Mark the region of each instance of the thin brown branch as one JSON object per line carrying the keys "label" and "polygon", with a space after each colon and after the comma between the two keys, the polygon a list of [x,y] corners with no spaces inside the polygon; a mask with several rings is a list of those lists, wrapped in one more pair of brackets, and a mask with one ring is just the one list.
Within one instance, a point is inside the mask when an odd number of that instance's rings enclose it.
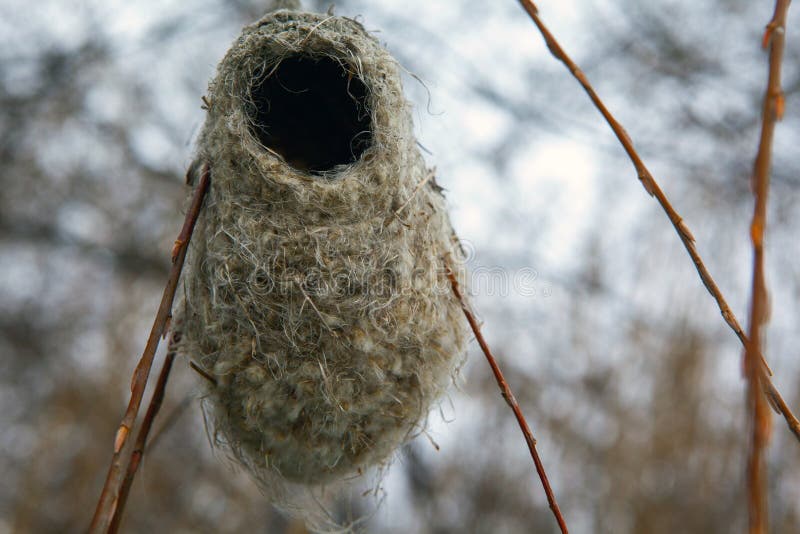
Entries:
{"label": "thin brown branch", "polygon": [[[725,321],[737,336],[745,348],[749,345],[748,338],[719,288],[708,270],[697,249],[694,237],[685,222],[673,207],[635,149],[629,136],[622,126],[609,111],[579,67],[565,52],[538,15],[538,9],[532,0],[518,0],[536,25],[552,55],[566,66],[572,75],[576,78],[611,128],[629,157],[645,190],[657,200],[669,219],[693,262],[702,282],[716,302]],[[800,423],[783,399],[769,377],[771,373],[765,358],[759,353],[761,362],[766,372],[762,373],[763,387],[773,407],[781,413],[790,429],[800,441]]]}
{"label": "thin brown branch", "polygon": [[550,507],[562,533],[567,534],[568,530],[545,471],[544,467],[536,448],[536,442],[518,403],[481,332],[480,327],[461,293],[458,282],[450,266],[446,263],[446,273],[451,285],[454,294],[461,304],[462,309],[489,364],[505,401],[511,408],[524,436],[546,495]]}
{"label": "thin brown branch", "polygon": [[763,387],[765,388],[768,400],[778,414],[783,414],[790,430],[795,436],[800,442],[800,422],[793,415],[786,402],[774,386],[772,382],[768,380],[764,380],[767,376],[762,374]]}
{"label": "thin brown branch", "polygon": [[175,344],[180,341],[180,332],[175,332],[170,343],[170,347],[164,361],[149,405],[138,432],[135,443],[127,464],[125,476],[119,492],[118,501],[115,507],[108,530],[110,534],[118,532],[131,487],[145,450],[148,436],[154,420],[161,408],[165,394],[167,384],[176,354]]}
{"label": "thin brown branch", "polygon": [[190,360],[189,364],[191,369],[193,370],[206,380],[216,387],[217,385],[217,380],[212,375],[207,372],[194,362]]}
{"label": "thin brown branch", "polygon": [[196,396],[188,392],[181,401],[177,405],[173,406],[169,412],[162,418],[162,422],[157,430],[149,438],[146,443],[148,453],[152,455],[158,445],[169,431],[174,428],[178,421],[186,412],[196,398]]}
{"label": "thin brown branch", "polygon": [[785,46],[785,26],[790,0],[777,0],[773,16],[765,30],[763,47],[769,46],[769,69],[768,80],[763,102],[761,135],[753,173],[754,208],[750,231],[753,248],[753,268],[749,325],[749,342],[746,346],[744,366],[748,383],[748,393],[749,421],[752,433],[748,464],[748,489],[749,531],[753,534],[762,534],[768,531],[767,502],[767,476],[764,456],[771,429],[771,418],[763,394],[764,370],[760,363],[759,358],[762,336],[761,331],[769,316],[767,291],[764,270],[764,239],[767,223],[766,216],[773,141],[776,122],[782,117],[784,106],[781,84],[781,71],[783,54]]}
{"label": "thin brown branch", "polygon": [[172,253],[172,267],[154,323],[141,358],[133,374],[130,400],[114,440],[113,453],[107,476],[90,527],[91,534],[108,532],[115,507],[117,506],[123,479],[123,457],[122,452],[137,417],[157,347],[165,331],[191,236],[210,182],[210,170],[206,163],[200,182],[194,193],[190,207]]}

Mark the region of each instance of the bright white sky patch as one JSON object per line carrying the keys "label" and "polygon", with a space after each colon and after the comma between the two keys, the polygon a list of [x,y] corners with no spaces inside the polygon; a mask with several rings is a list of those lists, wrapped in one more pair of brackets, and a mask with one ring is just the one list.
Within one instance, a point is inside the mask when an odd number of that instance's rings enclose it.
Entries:
{"label": "bright white sky patch", "polygon": [[589,149],[570,140],[553,137],[518,157],[514,162],[513,169],[515,208],[524,213],[544,215],[549,223],[544,226],[545,235],[540,244],[541,255],[550,262],[564,264],[576,258],[576,248],[580,241],[581,234],[586,230],[595,197],[595,156]]}

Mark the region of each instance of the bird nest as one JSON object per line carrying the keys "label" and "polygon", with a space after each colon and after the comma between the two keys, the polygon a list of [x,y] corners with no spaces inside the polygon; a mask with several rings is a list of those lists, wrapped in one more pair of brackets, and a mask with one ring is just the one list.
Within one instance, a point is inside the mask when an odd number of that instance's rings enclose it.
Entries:
{"label": "bird nest", "polygon": [[312,485],[333,481],[386,463],[398,447],[424,429],[428,412],[451,381],[464,356],[466,325],[445,273],[444,258],[460,252],[442,196],[418,150],[396,62],[359,23],[348,18],[280,10],[244,28],[220,64],[207,93],[208,115],[197,145],[198,160],[209,164],[212,183],[191,247],[184,277],[184,297],[176,312],[175,327],[183,333],[179,351],[195,360],[210,379],[205,381],[214,435],[265,485],[277,480]]}

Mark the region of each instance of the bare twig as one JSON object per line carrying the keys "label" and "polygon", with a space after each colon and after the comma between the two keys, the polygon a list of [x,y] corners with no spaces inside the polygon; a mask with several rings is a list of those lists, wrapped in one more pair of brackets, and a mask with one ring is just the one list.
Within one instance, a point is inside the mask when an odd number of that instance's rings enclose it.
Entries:
{"label": "bare twig", "polygon": [[550,507],[562,533],[568,533],[567,527],[546,474],[543,464],[536,449],[536,442],[522,412],[520,407],[502,373],[490,349],[481,332],[480,327],[462,295],[456,278],[450,267],[446,262],[446,274],[452,286],[453,293],[459,301],[463,311],[484,354],[492,370],[503,397],[512,410],[524,436],[546,495]]}
{"label": "bare twig", "polygon": [[788,426],[790,430],[795,436],[800,442],[800,422],[793,415],[790,409],[780,394],[775,388],[772,382],[768,380],[764,380],[767,376],[762,376],[763,383],[762,385],[766,390],[766,394],[776,413],[784,415]]}
{"label": "bare twig", "polygon": [[188,409],[197,398],[195,394],[187,393],[181,401],[177,405],[173,406],[169,412],[163,416],[162,421],[158,428],[149,438],[146,443],[148,453],[152,455],[158,445],[169,431],[174,428],[180,418],[185,414]]}
{"label": "bare twig", "polygon": [[108,473],[90,527],[91,534],[108,532],[114,511],[117,505],[123,478],[123,462],[122,451],[137,417],[157,347],[161,338],[165,331],[191,236],[210,182],[210,169],[205,164],[200,182],[195,191],[181,231],[173,249],[171,270],[153,326],[141,358],[133,374],[130,401],[114,439],[113,454]]}
{"label": "bare twig", "polygon": [[754,209],[750,232],[753,248],[753,264],[752,289],[749,322],[749,342],[746,346],[744,366],[748,383],[747,397],[752,438],[748,462],[748,489],[749,531],[754,534],[767,533],[767,474],[765,469],[764,452],[769,438],[771,426],[770,416],[763,394],[764,370],[759,361],[759,354],[761,343],[761,329],[768,319],[767,291],[764,270],[764,251],[763,244],[766,227],[766,212],[775,124],[782,116],[784,107],[783,94],[781,88],[781,71],[785,40],[785,25],[790,0],[777,0],[773,16],[766,28],[762,46],[770,48],[768,80],[763,102],[762,123],[758,151],[754,166],[753,179]]}
{"label": "bare twig", "polygon": [[[749,344],[748,338],[719,288],[708,270],[699,253],[693,236],[685,222],[673,207],[636,151],[630,138],[622,126],[609,111],[579,67],[565,52],[538,15],[538,9],[532,0],[518,0],[536,25],[552,55],[566,66],[571,73],[578,81],[607,122],[623,147],[632,163],[643,186],[650,195],[655,197],[672,224],[693,262],[702,282],[715,300],[725,321],[746,348]],[[800,442],[800,422],[794,415],[769,377],[771,373],[764,357],[759,353],[761,362],[766,372],[762,373],[763,389],[773,407],[781,413],[790,429]]]}
{"label": "bare twig", "polygon": [[173,336],[153,393],[151,400],[135,441],[134,447],[128,460],[125,476],[119,492],[118,501],[115,507],[108,530],[110,534],[118,532],[124,510],[131,487],[139,465],[143,456],[148,436],[154,420],[160,410],[164,397],[168,380],[176,354],[175,344],[180,341],[180,332],[175,332]]}
{"label": "bare twig", "polygon": [[217,380],[210,374],[194,362],[190,360],[189,364],[191,369],[193,370],[206,380],[216,387],[217,385]]}

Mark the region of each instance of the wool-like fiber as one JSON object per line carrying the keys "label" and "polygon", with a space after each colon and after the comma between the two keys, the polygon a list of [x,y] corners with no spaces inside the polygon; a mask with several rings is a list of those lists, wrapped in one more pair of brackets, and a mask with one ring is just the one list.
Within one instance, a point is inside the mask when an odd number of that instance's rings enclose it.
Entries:
{"label": "wool-like fiber", "polygon": [[[207,92],[208,118],[198,139],[197,160],[210,166],[211,186],[192,242],[184,274],[184,297],[176,309],[175,326],[182,334],[179,351],[196,362],[214,380],[203,380],[214,435],[264,484],[275,479],[310,485],[333,481],[385,464],[400,445],[425,429],[427,414],[450,384],[463,359],[468,328],[445,275],[445,258],[460,255],[441,192],[422,158],[413,134],[410,107],[403,94],[396,60],[356,21],[343,17],[279,10],[244,28],[220,64]],[[337,128],[342,101],[352,114],[342,113],[346,132],[360,128],[349,141],[350,154],[339,162],[328,147],[342,140],[317,133],[312,108],[291,109],[292,98],[316,98],[322,98],[328,129]],[[331,79],[330,95],[324,88],[327,79],[307,81],[318,69]],[[335,87],[344,87],[344,100],[323,100],[335,97]]]}

